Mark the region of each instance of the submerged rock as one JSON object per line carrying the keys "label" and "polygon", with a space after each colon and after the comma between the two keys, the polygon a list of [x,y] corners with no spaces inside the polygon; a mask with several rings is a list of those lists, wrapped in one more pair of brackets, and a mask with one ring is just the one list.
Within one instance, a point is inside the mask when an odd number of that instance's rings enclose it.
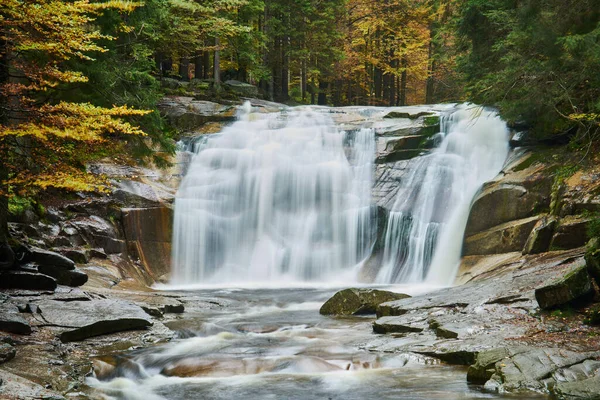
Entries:
{"label": "submerged rock", "polygon": [[338,292],[321,307],[320,313],[324,315],[347,315],[374,314],[380,304],[394,300],[398,300],[410,297],[409,295],[374,289],[349,288]]}
{"label": "submerged rock", "polygon": [[91,337],[128,330],[144,329],[152,325],[146,313],[138,306],[124,301],[108,300],[94,300],[82,302],[78,301],[66,302],[49,301],[39,304],[45,323],[68,329],[60,335],[61,342],[79,341]]}
{"label": "submerged rock", "polygon": [[553,283],[535,290],[535,296],[540,308],[547,309],[570,303],[590,295],[593,293],[593,288],[584,259],[580,258],[575,264],[573,269]]}

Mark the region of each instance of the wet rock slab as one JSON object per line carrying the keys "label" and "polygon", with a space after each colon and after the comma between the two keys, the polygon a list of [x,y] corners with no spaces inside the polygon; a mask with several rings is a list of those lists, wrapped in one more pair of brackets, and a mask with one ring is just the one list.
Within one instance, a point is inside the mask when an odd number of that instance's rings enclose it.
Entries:
{"label": "wet rock slab", "polygon": [[39,304],[41,315],[36,317],[41,324],[67,328],[59,337],[62,342],[79,341],[91,337],[128,330],[144,329],[152,325],[148,315],[138,306],[124,301],[108,300],[94,300],[85,302],[77,301],[66,302],[46,301]]}

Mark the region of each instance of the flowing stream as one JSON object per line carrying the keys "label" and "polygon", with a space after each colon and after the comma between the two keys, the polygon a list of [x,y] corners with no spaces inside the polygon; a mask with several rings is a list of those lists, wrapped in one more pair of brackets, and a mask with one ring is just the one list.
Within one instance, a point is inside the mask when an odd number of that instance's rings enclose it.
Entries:
{"label": "flowing stream", "polygon": [[[375,352],[371,347],[387,337],[372,334],[372,317],[331,318],[319,315],[318,309],[336,289],[211,289],[177,294],[186,298],[188,305],[182,319],[166,324],[180,333],[180,340],[115,356],[117,368],[109,373],[88,379],[88,383],[99,390],[110,399],[126,400],[275,399],[336,399],[343,400],[386,399],[436,400],[504,398],[500,395],[482,392],[481,387],[468,385],[465,378],[466,368],[445,365],[433,359],[415,354]],[[202,309],[193,305],[209,301],[225,303],[225,307]],[[404,292],[409,288],[393,288]],[[524,398],[531,399],[536,397],[528,394]]]}

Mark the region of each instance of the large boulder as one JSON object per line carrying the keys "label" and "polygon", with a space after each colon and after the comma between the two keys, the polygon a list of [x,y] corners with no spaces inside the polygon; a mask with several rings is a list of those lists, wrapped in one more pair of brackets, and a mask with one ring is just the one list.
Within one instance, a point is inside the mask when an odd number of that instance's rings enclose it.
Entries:
{"label": "large boulder", "polygon": [[324,315],[349,315],[372,314],[376,313],[377,308],[380,304],[394,300],[398,300],[410,297],[409,295],[374,289],[349,288],[339,291],[331,298],[324,303],[319,312]]}
{"label": "large boulder", "polygon": [[147,315],[141,307],[124,301],[108,300],[94,300],[90,301],[76,301],[66,302],[48,301],[39,304],[44,323],[67,328],[60,336],[61,342],[79,341],[91,337],[128,330],[144,329],[152,325]]}
{"label": "large boulder", "polygon": [[70,259],[60,254],[50,251],[45,250],[38,248],[34,247],[30,249],[31,253],[31,260],[39,265],[48,265],[69,270],[73,270],[75,267],[75,263]]}
{"label": "large boulder", "polygon": [[38,267],[38,271],[45,275],[51,276],[55,279],[58,284],[63,285],[74,287],[82,286],[87,282],[88,278],[87,274],[77,269],[71,270],[66,270],[58,267],[47,265],[41,265]]}
{"label": "large boulder", "polygon": [[468,237],[464,240],[463,253],[464,256],[497,254],[522,251],[531,232],[538,221],[539,217],[533,217],[510,222],[495,227]]}
{"label": "large boulder", "polygon": [[573,268],[567,272],[564,276],[560,277],[556,281],[535,290],[535,296],[539,306],[543,309],[549,309],[570,303],[587,297],[593,294],[593,288],[590,276],[589,276],[586,264],[584,258],[580,258],[573,264]]}
{"label": "large boulder", "polygon": [[28,322],[24,318],[20,316],[19,312],[18,307],[12,304],[5,303],[0,305],[0,331],[18,334],[25,334],[27,335],[31,333],[31,328]]}
{"label": "large boulder", "polygon": [[14,271],[5,271],[0,273],[0,289],[14,289],[37,290],[43,290],[52,291],[56,289],[57,283],[55,279],[46,275],[38,273],[26,271]]}

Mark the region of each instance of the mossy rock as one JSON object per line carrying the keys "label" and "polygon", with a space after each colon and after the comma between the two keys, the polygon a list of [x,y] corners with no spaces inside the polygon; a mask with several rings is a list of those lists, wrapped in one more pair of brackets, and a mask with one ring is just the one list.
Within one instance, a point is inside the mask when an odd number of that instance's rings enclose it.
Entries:
{"label": "mossy rock", "polygon": [[349,288],[340,291],[324,303],[319,312],[324,315],[350,315],[375,314],[377,308],[380,304],[391,301],[398,300],[410,297],[409,295],[380,290],[372,289]]}
{"label": "mossy rock", "polygon": [[496,363],[508,357],[510,352],[505,348],[498,348],[484,351],[478,353],[474,364],[470,365],[467,374],[467,381],[471,383],[483,384],[489,380],[496,371],[495,366]]}
{"label": "mossy rock", "polygon": [[588,273],[586,263],[582,260],[577,262],[575,267],[563,277],[551,284],[544,287],[539,288],[535,290],[535,296],[541,309],[550,309],[576,301],[581,300],[593,294],[593,288],[590,276]]}

